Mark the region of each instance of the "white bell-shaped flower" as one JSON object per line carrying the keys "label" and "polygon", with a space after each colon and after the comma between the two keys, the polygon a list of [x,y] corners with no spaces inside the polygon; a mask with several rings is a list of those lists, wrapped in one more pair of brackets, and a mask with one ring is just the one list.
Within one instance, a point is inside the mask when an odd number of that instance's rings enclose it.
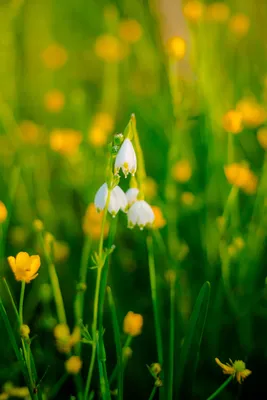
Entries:
{"label": "white bell-shaped flower", "polygon": [[[117,186],[111,190],[110,198],[109,201],[108,210],[114,218],[120,209],[125,212],[128,204],[126,196],[122,189],[118,186]],[[104,183],[99,189],[96,194],[95,196],[94,203],[97,210],[99,212],[105,208],[107,200],[108,194],[108,188],[107,183]]]}
{"label": "white bell-shaped flower", "polygon": [[155,217],[153,210],[147,202],[143,200],[137,200],[130,208],[128,212],[128,227],[132,229],[135,225],[139,226],[142,231],[144,227],[152,225],[154,221]]}
{"label": "white bell-shaped flower", "polygon": [[128,189],[126,193],[125,192],[128,203],[129,208],[131,205],[137,201],[137,197],[139,192],[139,189],[137,188],[131,188],[129,189]]}
{"label": "white bell-shaped flower", "polygon": [[123,143],[116,157],[115,164],[115,173],[118,173],[121,168],[123,172],[126,178],[129,173],[130,173],[133,177],[135,173],[137,168],[137,161],[135,151],[133,147],[132,142],[127,138],[126,138]]}

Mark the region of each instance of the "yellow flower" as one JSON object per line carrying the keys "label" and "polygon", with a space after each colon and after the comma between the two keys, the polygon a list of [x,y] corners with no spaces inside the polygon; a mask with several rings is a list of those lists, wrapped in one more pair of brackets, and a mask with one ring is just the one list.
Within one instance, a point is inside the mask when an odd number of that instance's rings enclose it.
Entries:
{"label": "yellow flower", "polygon": [[134,43],[140,40],[141,37],[143,32],[142,29],[141,25],[135,20],[131,19],[127,20],[124,20],[120,22],[119,27],[119,34],[122,39],[129,43]]}
{"label": "yellow flower", "polygon": [[264,150],[267,150],[267,127],[264,127],[260,128],[257,132],[257,139],[259,143]]}
{"label": "yellow flower", "polygon": [[109,133],[113,130],[114,126],[114,119],[111,114],[110,114],[106,112],[98,112],[94,117],[94,125],[98,126],[100,128]]}
{"label": "yellow flower", "polygon": [[[98,240],[100,237],[102,224],[103,212],[98,213],[94,204],[95,203],[90,203],[86,211],[86,213],[83,222],[83,230],[86,235],[90,235],[91,236],[93,240]],[[110,223],[106,222],[104,230],[104,238],[106,238],[108,234],[109,230],[109,224]]]}
{"label": "yellow flower", "polygon": [[195,197],[193,193],[189,192],[183,192],[181,195],[181,199],[182,203],[183,203],[188,206],[190,206],[194,203],[195,199]]}
{"label": "yellow flower", "polygon": [[60,91],[56,89],[55,89],[47,92],[44,96],[44,105],[46,109],[50,112],[55,113],[60,112],[63,108],[65,104],[65,98],[64,94]]}
{"label": "yellow flower", "polygon": [[166,221],[164,217],[160,208],[156,206],[151,206],[152,209],[155,216],[155,219],[152,228],[155,229],[160,229],[166,225]]}
{"label": "yellow flower", "polygon": [[183,13],[185,17],[186,18],[191,22],[197,22],[202,19],[204,13],[205,7],[205,5],[199,1],[197,0],[191,0],[187,1],[183,9]]}
{"label": "yellow flower", "polygon": [[221,23],[226,21],[229,18],[230,12],[229,8],[225,3],[221,2],[216,2],[207,6],[206,13],[206,17],[207,19],[212,21]]}
{"label": "yellow flower", "polygon": [[182,183],[186,182],[191,178],[192,174],[192,169],[190,164],[188,160],[184,159],[179,161],[173,166],[172,171],[172,175],[175,181],[182,182]]}
{"label": "yellow flower", "polygon": [[156,182],[153,178],[149,177],[146,177],[144,182],[143,183],[143,187],[142,187],[144,194],[145,198],[146,198],[151,201],[153,199],[154,199],[157,194],[158,188],[158,186]]}
{"label": "yellow flower", "polygon": [[230,358],[230,364],[228,363],[224,364],[217,358],[215,358],[216,363],[222,368],[224,374],[233,375],[240,384],[241,384],[243,380],[249,376],[249,375],[253,372],[247,369],[246,370],[246,366],[244,362],[240,360],[235,360],[234,364]]}
{"label": "yellow flower", "polygon": [[249,166],[237,163],[234,163],[224,167],[224,171],[227,179],[229,183],[242,189],[245,193],[249,194],[253,194],[256,192],[258,183],[258,179],[254,174],[248,167]]}
{"label": "yellow flower", "polygon": [[108,135],[106,131],[101,128],[97,126],[93,126],[93,127],[89,129],[88,136],[88,142],[92,144],[95,147],[102,147],[107,143],[108,139]]}
{"label": "yellow flower", "polygon": [[40,259],[41,258],[37,255],[29,256],[29,254],[25,252],[19,252],[16,257],[17,258],[11,257],[13,256],[8,257],[8,261],[17,281],[24,281],[27,283],[36,278],[38,274],[37,272],[39,269],[41,264]]}
{"label": "yellow flower", "polygon": [[80,144],[82,140],[82,136],[80,132],[75,130],[69,129],[56,129],[51,132],[50,139],[50,145],[52,149],[53,150],[62,154],[65,155],[69,156],[75,154],[78,150]]}
{"label": "yellow flower", "polygon": [[20,327],[20,336],[26,339],[29,338],[30,330],[29,326],[25,324],[22,324]]}
{"label": "yellow flower", "polygon": [[68,56],[67,52],[65,48],[56,43],[52,43],[44,50],[41,56],[44,64],[46,68],[53,70],[57,70],[63,67],[67,61],[68,57]]}
{"label": "yellow flower", "polygon": [[8,213],[7,214],[7,210],[5,205],[1,200],[0,203],[0,224],[1,224],[6,221]]}
{"label": "yellow flower", "polygon": [[243,122],[247,127],[254,128],[260,125],[265,121],[267,116],[266,111],[263,106],[257,103],[256,99],[252,97],[248,97],[243,99],[239,101],[236,108],[242,115]]}
{"label": "yellow flower", "polygon": [[134,313],[135,312],[129,311],[125,317],[123,323],[123,332],[131,336],[137,336],[141,334],[143,323],[143,319],[142,315]]}
{"label": "yellow flower", "polygon": [[125,58],[128,52],[128,50],[126,46],[119,39],[114,36],[107,34],[105,34],[100,36],[96,39],[95,46],[95,52],[98,57],[107,62],[116,62],[120,61],[124,58]]}
{"label": "yellow flower", "polygon": [[65,353],[69,353],[73,346],[80,341],[80,329],[79,327],[75,327],[72,334],[71,335],[70,330],[67,324],[59,324],[55,326],[54,330],[54,334],[56,341],[56,345],[59,352]]}
{"label": "yellow flower", "polygon": [[26,143],[33,144],[37,143],[40,136],[40,130],[38,126],[34,122],[25,120],[26,121],[22,121],[18,126],[19,130],[19,134],[21,138],[22,141]]}
{"label": "yellow flower", "polygon": [[224,130],[231,133],[236,134],[240,133],[242,130],[243,129],[242,124],[242,113],[239,111],[234,110],[230,110],[224,115],[222,123]]}
{"label": "yellow flower", "polygon": [[65,363],[65,367],[67,372],[70,374],[78,374],[82,367],[82,362],[79,356],[71,356]]}
{"label": "yellow flower", "polygon": [[174,58],[175,59],[180,60],[185,57],[186,45],[185,40],[182,38],[177,36],[169,39],[166,46],[166,49],[169,56]]}
{"label": "yellow flower", "polygon": [[241,13],[232,16],[229,22],[229,28],[232,33],[233,33],[238,37],[242,37],[246,35],[247,34],[250,27],[250,22],[249,17],[244,14],[241,14]]}

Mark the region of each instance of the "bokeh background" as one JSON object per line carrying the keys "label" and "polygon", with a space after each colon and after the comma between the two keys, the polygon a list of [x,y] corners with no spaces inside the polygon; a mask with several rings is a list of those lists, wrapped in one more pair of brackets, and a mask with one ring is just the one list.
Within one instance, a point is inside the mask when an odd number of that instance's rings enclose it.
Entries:
{"label": "bokeh background", "polygon": [[[234,0],[219,2],[190,0],[186,1],[162,1],[118,0],[111,3],[103,0],[49,0],[1,0],[0,6],[0,198],[9,213],[1,224],[1,275],[6,277],[17,300],[20,288],[9,269],[6,258],[21,251],[42,255],[32,224],[38,217],[55,239],[55,262],[70,327],[74,326],[74,301],[83,245],[88,235],[92,238],[92,250],[97,248],[98,224],[87,210],[104,179],[108,145],[113,134],[124,131],[131,114],[135,113],[148,176],[145,186],[146,200],[161,209],[162,215],[157,229],[153,229],[159,301],[161,309],[164,349],[167,355],[169,322],[169,288],[165,272],[171,269],[176,272],[175,323],[175,375],[179,369],[179,353],[193,307],[202,284],[208,280],[211,284],[211,300],[200,353],[198,370],[193,381],[190,368],[186,370],[180,399],[204,399],[225,380],[214,360],[242,359],[253,372],[242,387],[234,383],[220,395],[222,399],[265,399],[267,293],[265,288],[266,268],[266,208],[267,88],[266,49],[267,5],[264,1]],[[147,231],[128,230],[125,215],[120,214],[117,221],[116,248],[110,262],[109,284],[112,288],[120,323],[129,310],[142,314],[144,319],[143,333],[132,342],[133,353],[125,372],[125,399],[148,399],[153,382],[146,365],[157,361],[146,243]],[[35,337],[32,347],[39,375],[46,374],[42,382],[44,388],[53,386],[64,371],[64,357],[56,349],[53,331],[57,321],[44,259],[38,278],[26,288],[24,318]],[[0,384],[10,381],[20,387],[24,383],[7,334],[1,321],[1,337]],[[109,310],[105,307],[107,367],[111,373],[116,360]],[[88,276],[84,322],[91,324],[96,271],[90,269]],[[68,399],[75,391],[70,378],[63,386],[57,398]],[[2,284],[1,296],[12,321],[12,310]],[[83,371],[85,376],[91,351],[85,346]],[[99,386],[96,374],[92,386],[97,391]]]}

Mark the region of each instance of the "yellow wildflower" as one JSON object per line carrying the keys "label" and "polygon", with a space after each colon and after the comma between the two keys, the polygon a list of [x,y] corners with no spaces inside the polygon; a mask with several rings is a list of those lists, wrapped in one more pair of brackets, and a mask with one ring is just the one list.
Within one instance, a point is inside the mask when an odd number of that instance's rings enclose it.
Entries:
{"label": "yellow wildflower", "polygon": [[186,45],[185,41],[183,38],[177,36],[170,38],[167,43],[166,48],[166,49],[169,56],[174,58],[175,59],[180,60],[185,57]]}
{"label": "yellow wildflower", "polygon": [[258,179],[254,174],[248,167],[249,166],[237,163],[234,163],[224,167],[225,174],[227,179],[229,183],[238,187],[248,194],[253,194],[256,192],[258,181]]}
{"label": "yellow wildflower", "polygon": [[170,284],[174,284],[176,280],[176,272],[174,270],[170,269],[166,271],[165,276],[166,281]]}
{"label": "yellow wildflower", "polygon": [[235,237],[233,241],[233,244],[240,250],[242,250],[244,248],[245,244],[244,240],[243,238],[239,236],[240,237]]}
{"label": "yellow wildflower", "polygon": [[242,114],[240,111],[234,110],[230,110],[224,115],[222,123],[224,130],[231,133],[236,134],[240,133],[242,130]]}
{"label": "yellow wildflower", "polygon": [[260,128],[257,132],[257,139],[259,143],[264,150],[267,150],[267,127],[264,127]]}
{"label": "yellow wildflower", "polygon": [[249,17],[244,14],[240,13],[232,16],[229,22],[229,27],[230,31],[236,35],[238,37],[242,37],[246,35],[247,34],[250,27],[250,21]]}
{"label": "yellow wildflower", "polygon": [[137,336],[141,334],[143,323],[143,319],[142,315],[134,313],[135,312],[129,311],[125,317],[123,323],[123,332],[131,336]]}
{"label": "yellow wildflower", "polygon": [[64,94],[60,91],[56,89],[55,89],[47,92],[44,96],[44,105],[45,107],[49,112],[56,113],[60,112],[63,108],[65,104],[65,98]]}
{"label": "yellow wildflower", "polygon": [[154,375],[159,375],[159,373],[160,373],[162,369],[160,364],[158,363],[153,363],[152,365],[151,363],[150,370]]}
{"label": "yellow wildflower", "polygon": [[66,49],[60,45],[56,43],[52,43],[44,50],[41,56],[44,64],[46,68],[53,70],[57,70],[63,67],[68,59],[68,55]]}
{"label": "yellow wildflower", "polygon": [[53,150],[67,156],[72,155],[76,153],[82,140],[82,136],[80,132],[75,130],[69,129],[56,129],[51,132],[50,139],[50,145],[52,149]]}
{"label": "yellow wildflower", "polygon": [[1,200],[0,203],[0,224],[1,224],[6,221],[8,213],[7,214],[7,209],[5,205]]}
{"label": "yellow wildflower", "polygon": [[260,125],[265,121],[267,116],[266,111],[263,106],[257,103],[256,99],[252,97],[248,97],[243,99],[239,101],[236,108],[242,114],[243,124],[251,128],[254,128]]}
{"label": "yellow wildflower", "polygon": [[39,219],[35,219],[33,222],[33,229],[37,232],[42,232],[44,230],[44,226],[43,222]]}
{"label": "yellow wildflower", "polygon": [[8,257],[8,261],[17,281],[24,281],[27,283],[36,278],[38,274],[37,272],[39,269],[41,264],[40,259],[41,258],[37,255],[29,256],[29,254],[25,252],[19,252],[15,258],[12,256]]}
{"label": "yellow wildflower", "polygon": [[96,39],[95,46],[95,52],[98,57],[107,62],[116,62],[120,61],[127,56],[128,50],[125,44],[122,43],[119,39],[114,36],[107,34],[105,34],[100,36]]}
{"label": "yellow wildflower", "polygon": [[119,34],[122,39],[129,43],[134,43],[140,40],[141,37],[143,32],[142,29],[141,25],[136,20],[130,19],[128,20],[124,20],[120,22],[119,27]]}
{"label": "yellow wildflower", "polygon": [[131,358],[132,354],[133,354],[133,350],[128,346],[126,347],[124,347],[123,350],[123,356],[124,360],[127,359]]}
{"label": "yellow wildflower", "polygon": [[[90,235],[94,241],[100,238],[102,224],[103,212],[98,213],[94,204],[95,203],[90,203],[86,211],[83,222],[83,230],[86,235]],[[109,230],[109,224],[110,223],[106,222],[104,232],[104,238],[106,238],[108,234]]]}
{"label": "yellow wildflower", "polygon": [[98,112],[94,117],[94,125],[104,130],[109,133],[113,130],[114,126],[114,119],[111,114],[110,114],[106,112]]}
{"label": "yellow wildflower", "polygon": [[175,181],[182,182],[182,183],[186,182],[191,178],[192,174],[192,169],[190,164],[188,160],[184,159],[179,161],[173,166],[172,171],[172,175]]}
{"label": "yellow wildflower", "polygon": [[152,209],[155,216],[154,222],[152,228],[155,229],[159,229],[163,228],[166,224],[166,221],[164,217],[160,208],[156,206],[151,206]]}
{"label": "yellow wildflower", "polygon": [[183,13],[185,17],[186,18],[191,22],[197,22],[202,19],[204,13],[205,7],[205,5],[199,1],[197,0],[191,0],[187,1],[183,9]]}
{"label": "yellow wildflower", "polygon": [[70,374],[78,374],[82,367],[82,362],[79,356],[71,356],[65,363],[65,367],[67,372]]}
{"label": "yellow wildflower", "polygon": [[142,187],[144,194],[145,198],[146,198],[151,201],[153,199],[156,197],[158,189],[158,186],[156,182],[153,178],[149,177],[146,177]]}
{"label": "yellow wildflower", "polygon": [[211,21],[222,23],[226,21],[229,17],[230,13],[230,9],[229,8],[225,3],[221,2],[214,2],[207,6],[206,13],[206,18]]}
{"label": "yellow wildflower", "polygon": [[189,192],[183,192],[181,195],[181,199],[182,203],[183,203],[188,206],[190,206],[194,203],[195,199],[195,197],[193,193]]}
{"label": "yellow wildflower", "polygon": [[20,336],[26,339],[29,338],[30,330],[29,326],[25,324],[22,324],[20,327],[19,332],[20,330]]}
{"label": "yellow wildflower", "polygon": [[19,130],[19,134],[21,138],[22,141],[29,144],[34,144],[39,141],[38,140],[40,136],[40,129],[34,122],[26,120],[21,122],[20,123],[18,126]]}
{"label": "yellow wildflower", "polygon": [[222,368],[224,374],[233,375],[240,384],[241,384],[243,380],[249,376],[252,372],[251,370],[246,369],[246,366],[244,362],[240,360],[235,360],[234,364],[230,358],[230,364],[228,363],[224,364],[217,358],[215,358],[215,362]]}
{"label": "yellow wildflower", "polygon": [[79,327],[75,327],[72,334],[71,335],[70,330],[67,324],[59,324],[55,326],[54,330],[54,334],[56,341],[56,345],[59,352],[65,353],[69,353],[73,346],[80,341],[80,329]]}
{"label": "yellow wildflower", "polygon": [[102,147],[107,143],[108,139],[108,135],[106,131],[101,128],[97,126],[93,126],[93,127],[89,129],[88,136],[88,142],[92,144],[95,147]]}

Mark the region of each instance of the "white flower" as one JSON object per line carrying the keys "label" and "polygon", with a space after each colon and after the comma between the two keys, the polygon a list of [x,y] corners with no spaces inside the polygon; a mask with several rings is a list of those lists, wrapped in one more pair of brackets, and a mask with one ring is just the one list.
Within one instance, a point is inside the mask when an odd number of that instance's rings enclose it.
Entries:
{"label": "white flower", "polygon": [[128,212],[128,227],[132,228],[136,225],[138,225],[142,231],[145,226],[153,224],[155,217],[152,209],[148,203],[146,201],[142,200],[138,200],[131,206]]}
{"label": "white flower", "polygon": [[128,206],[131,206],[133,203],[137,201],[137,197],[139,192],[139,189],[137,188],[131,188],[129,189],[128,189],[126,193],[125,192],[128,203]]}
{"label": "white flower", "polygon": [[[118,186],[115,187],[115,188],[111,190],[110,198],[108,208],[108,210],[113,217],[117,214],[120,209],[126,212],[126,208],[128,204],[126,196],[122,189]],[[104,183],[99,189],[97,192],[95,196],[94,203],[97,210],[99,212],[104,209],[107,201],[108,193],[108,188],[107,183]]]}
{"label": "white flower", "polygon": [[121,168],[123,172],[124,174],[126,178],[130,172],[132,176],[134,176],[137,166],[136,154],[131,141],[127,138],[126,138],[123,143],[116,157],[115,164],[115,171],[117,174]]}

